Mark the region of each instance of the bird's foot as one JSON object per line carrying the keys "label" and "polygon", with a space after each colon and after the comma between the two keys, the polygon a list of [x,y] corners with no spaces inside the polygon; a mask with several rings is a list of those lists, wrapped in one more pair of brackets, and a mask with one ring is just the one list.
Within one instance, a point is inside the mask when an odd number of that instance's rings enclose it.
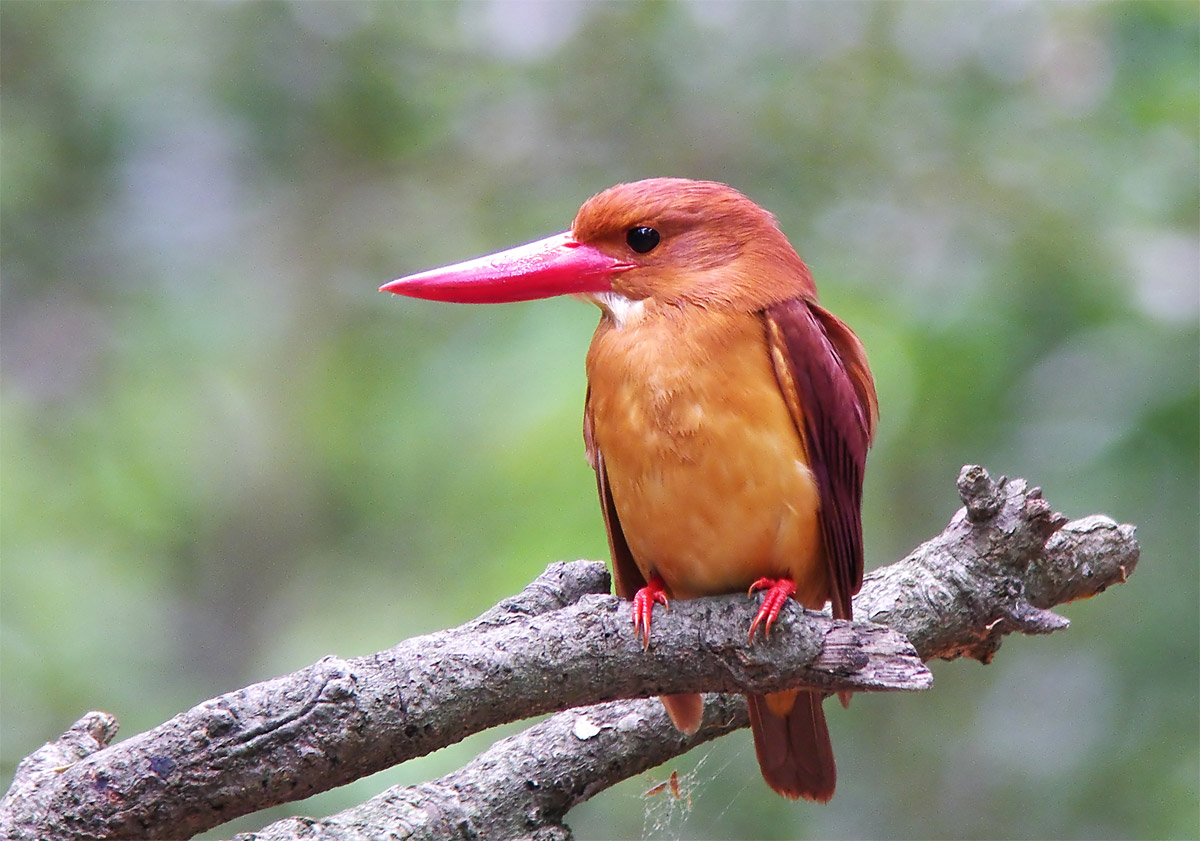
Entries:
{"label": "bird's foot", "polygon": [[749,637],[752,641],[756,631],[761,623],[764,633],[764,637],[767,637],[784,604],[795,594],[797,589],[794,581],[790,578],[784,578],[774,579],[763,577],[754,582],[749,589],[750,595],[759,590],[767,590],[759,610],[750,627]]}
{"label": "bird's foot", "polygon": [[636,637],[644,634],[644,648],[648,648],[653,607],[656,602],[668,608],[668,599],[665,589],[665,582],[657,575],[652,575],[647,584],[636,592],[633,599],[633,623]]}

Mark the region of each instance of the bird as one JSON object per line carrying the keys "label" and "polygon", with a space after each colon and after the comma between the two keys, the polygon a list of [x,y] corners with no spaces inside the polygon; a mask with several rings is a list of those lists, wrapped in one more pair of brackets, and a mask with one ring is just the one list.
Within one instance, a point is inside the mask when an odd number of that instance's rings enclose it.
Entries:
{"label": "bird", "polygon": [[[865,462],[878,419],[878,401],[864,346],[849,326],[820,305],[811,273],[769,212],[727,184],[678,178],[653,178],[615,185],[584,202],[568,231],[509,250],[388,282],[380,290],[411,297],[462,303],[498,303],[570,295],[598,305],[601,317],[587,354],[583,434],[587,459],[595,474],[618,596],[632,601],[633,635],[649,646],[654,606],[685,599],[739,592],[765,593],[748,635],[768,634],[789,599],[816,611],[829,602],[834,618],[850,619],[863,574],[862,492]],[[827,802],[835,792],[836,770],[820,692],[796,689],[747,697],[759,767],[769,787],[788,798]],[[703,718],[702,695],[663,695],[667,713],[680,732],[695,733]]]}

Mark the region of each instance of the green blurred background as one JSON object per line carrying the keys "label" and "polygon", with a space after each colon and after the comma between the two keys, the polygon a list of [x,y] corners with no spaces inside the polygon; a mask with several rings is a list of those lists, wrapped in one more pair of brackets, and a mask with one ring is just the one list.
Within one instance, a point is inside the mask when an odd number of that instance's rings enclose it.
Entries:
{"label": "green blurred background", "polygon": [[[998,3],[34,3],[0,3],[3,419],[0,740],[4,786],[19,759],[93,708],[114,712],[129,736],[215,694],[307,665],[325,654],[361,655],[471,618],[560,559],[608,556],[580,433],[584,353],[598,313],[571,299],[477,309],[396,299],[374,291],[389,278],[563,231],[584,198],[618,181],[668,174],[730,182],[771,210],[813,269],[825,302],[863,337],[878,381],[883,418],[865,489],[868,568],[890,562],[942,528],[957,506],[953,480],[965,461],[1042,485],[1052,505],[1074,517],[1100,511],[1139,526],[1143,561],[1129,584],[1064,610],[1073,628],[1050,638],[1008,640],[993,665],[935,664],[936,688],[920,696],[865,696],[829,715],[842,781],[828,808],[784,802],[761,784],[745,732],[601,795],[569,816],[580,838],[1188,838],[1199,834],[1200,504],[1199,6],[1193,2],[1082,4]],[[329,813],[384,789],[448,773],[497,737],[495,732],[271,815]],[[691,803],[644,791],[678,768]],[[262,815],[220,830],[262,825]]]}

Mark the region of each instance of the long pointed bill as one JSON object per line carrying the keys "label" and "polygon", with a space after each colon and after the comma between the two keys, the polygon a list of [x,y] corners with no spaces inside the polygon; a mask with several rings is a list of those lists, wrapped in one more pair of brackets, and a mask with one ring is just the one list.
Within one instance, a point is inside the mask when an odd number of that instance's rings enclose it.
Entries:
{"label": "long pointed bill", "polygon": [[634,266],[610,256],[592,246],[576,242],[569,233],[564,233],[491,255],[394,280],[382,286],[379,290],[422,299],[462,303],[501,303],[545,298],[559,295],[610,291],[612,278]]}

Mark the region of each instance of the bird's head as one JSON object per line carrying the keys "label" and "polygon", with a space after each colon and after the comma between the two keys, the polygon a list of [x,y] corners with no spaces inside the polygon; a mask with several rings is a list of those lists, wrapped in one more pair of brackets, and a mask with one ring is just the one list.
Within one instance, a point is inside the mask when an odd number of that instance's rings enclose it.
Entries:
{"label": "bird's head", "polygon": [[650,299],[667,304],[758,309],[791,297],[816,297],[808,270],[775,223],[773,216],[736,190],[720,183],[667,178],[659,178],[618,185],[594,196],[582,206],[568,232],[499,253],[392,281],[380,289],[405,296],[464,303],[496,303],[574,294],[592,301],[609,311],[629,302]]}

